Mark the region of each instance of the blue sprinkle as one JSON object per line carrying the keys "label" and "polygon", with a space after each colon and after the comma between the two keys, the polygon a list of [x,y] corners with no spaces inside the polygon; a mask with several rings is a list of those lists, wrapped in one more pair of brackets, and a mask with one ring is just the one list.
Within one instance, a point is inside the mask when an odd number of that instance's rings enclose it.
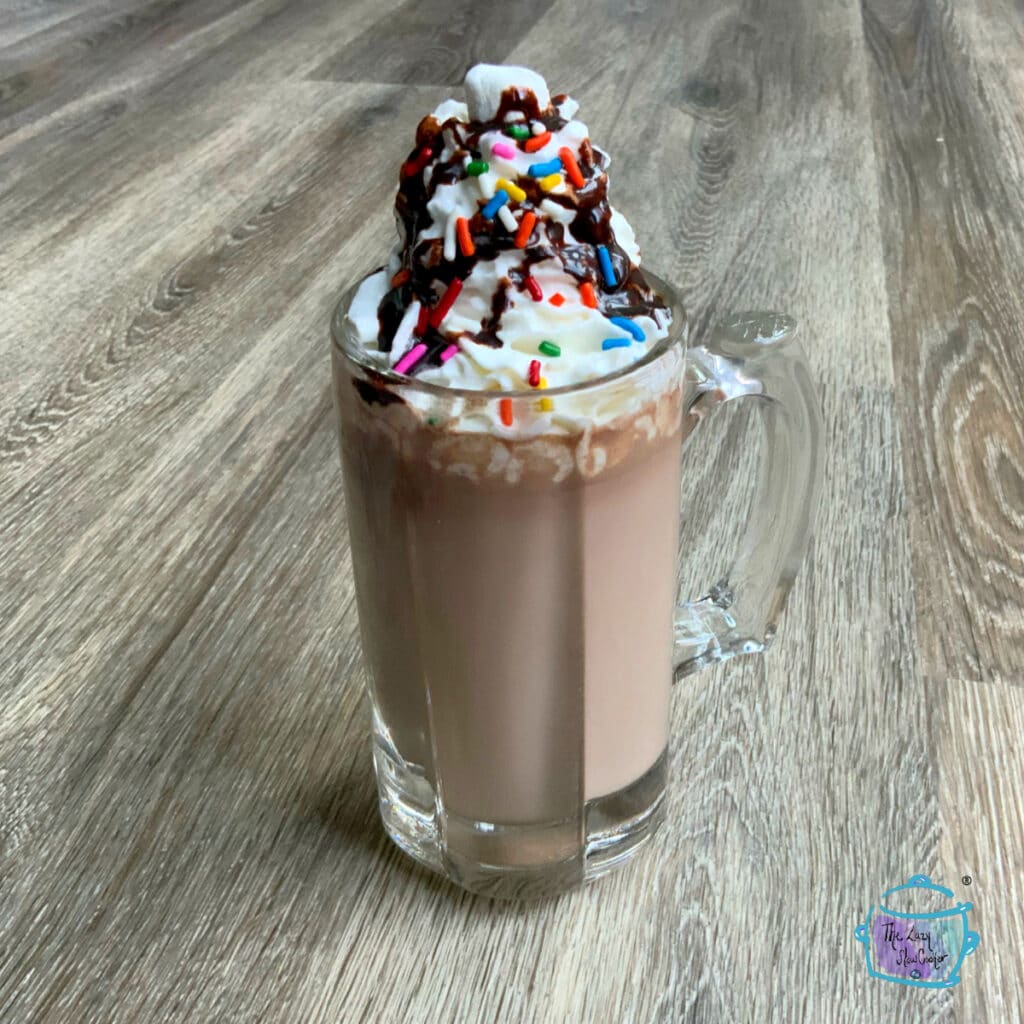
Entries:
{"label": "blue sprinkle", "polygon": [[637,341],[645,341],[645,334],[643,330],[630,319],[619,316],[609,318],[612,323],[629,333]]}
{"label": "blue sprinkle", "polygon": [[606,246],[598,244],[597,248],[598,258],[601,270],[606,286],[613,289],[617,283],[612,262]]}
{"label": "blue sprinkle", "polygon": [[545,177],[551,174],[561,172],[563,169],[562,161],[557,157],[545,162],[539,162],[532,164],[528,167],[527,172],[530,177],[539,178]]}
{"label": "blue sprinkle", "polygon": [[493,219],[499,209],[507,203],[509,199],[508,193],[503,189],[499,189],[495,194],[482,209],[483,216],[489,219]]}
{"label": "blue sprinkle", "polygon": [[627,338],[618,337],[605,339],[602,343],[602,350],[606,351],[611,349],[629,347],[632,342]]}

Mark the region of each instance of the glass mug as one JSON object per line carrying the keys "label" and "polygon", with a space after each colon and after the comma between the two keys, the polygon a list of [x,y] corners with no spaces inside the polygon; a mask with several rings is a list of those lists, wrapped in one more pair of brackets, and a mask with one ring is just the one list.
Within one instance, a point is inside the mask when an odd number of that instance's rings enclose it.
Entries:
{"label": "glass mug", "polygon": [[[545,391],[471,391],[434,385],[377,368],[366,358],[344,317],[353,292],[343,297],[332,320],[334,388],[357,601],[373,717],[373,751],[383,825],[400,849],[465,888],[489,896],[521,898],[557,893],[620,866],[651,836],[663,817],[672,679],[734,655],[764,651],[771,642],[810,535],[819,471],[821,414],[792,319],[778,314],[743,314],[720,323],[706,347],[687,350],[685,318],[668,285],[647,275],[673,309],[673,330],[639,361],[604,378]],[[759,398],[767,442],[750,524],[735,566],[701,600],[678,604],[676,570],[680,530],[680,455],[691,429],[718,404],[746,397]],[[557,411],[568,424],[559,434],[546,429]]]}

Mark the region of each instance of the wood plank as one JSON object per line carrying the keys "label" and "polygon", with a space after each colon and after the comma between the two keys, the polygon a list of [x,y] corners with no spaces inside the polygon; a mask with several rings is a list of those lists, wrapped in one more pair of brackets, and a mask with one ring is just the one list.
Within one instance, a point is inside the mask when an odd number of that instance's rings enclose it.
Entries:
{"label": "wood plank", "polygon": [[[380,153],[371,135],[355,129],[366,121],[365,94],[335,87],[332,101],[303,84],[295,93],[275,97],[276,125],[307,119],[318,127],[296,139],[286,132],[282,174],[259,185],[262,194],[221,237],[169,271],[151,301],[124,295],[127,310],[94,310],[102,329],[93,345],[74,353],[66,387],[55,377],[41,383],[63,403],[49,403],[49,416],[27,422],[23,435],[37,422],[42,436],[18,438],[6,451],[3,533],[2,643],[5,655],[4,740],[25,751],[49,732],[75,736],[78,742],[61,747],[60,771],[75,779],[93,772],[93,762],[161,654],[216,577],[243,530],[301,449],[308,432],[324,418],[326,327],[331,301],[389,219],[384,204],[388,185],[381,181],[372,217],[361,205],[334,201],[336,182],[350,173],[362,176]],[[54,779],[29,773],[21,779],[34,796],[35,827],[43,828],[55,800]],[[425,100],[410,94],[407,117]],[[165,198],[174,202],[174,180]]]}
{"label": "wood plank", "polygon": [[1024,393],[1018,385],[1024,373],[1024,221],[1020,211],[1021,167],[1003,153],[1024,151],[1024,125],[1019,114],[1024,82],[1002,76],[998,65],[976,60],[973,41],[980,22],[969,8],[939,0],[863,0],[864,34],[873,59],[871,80],[881,194],[894,362],[900,390],[907,474],[911,500],[915,577],[924,668],[929,677],[1024,680]]}
{"label": "wood plank", "polygon": [[[955,890],[959,899],[972,901],[971,926],[982,937],[979,949],[963,966],[961,983],[956,996],[961,1021],[1012,1020],[1024,1004],[1024,967],[1017,952],[1024,946],[1024,924],[1020,912],[1024,899],[1024,751],[1018,738],[1024,734],[1024,691],[1019,687],[957,680],[945,687],[945,727],[939,735],[940,809],[943,823],[942,876]],[[965,874],[972,879],[969,887],[961,883]]]}
{"label": "wood plank", "polygon": [[532,0],[528,3],[506,4],[482,4],[467,0],[406,0],[394,13],[394,17],[377,22],[312,72],[314,79],[356,82],[361,81],[397,84],[435,84],[460,85],[467,68],[479,62],[502,63],[513,48],[550,6],[549,0]]}

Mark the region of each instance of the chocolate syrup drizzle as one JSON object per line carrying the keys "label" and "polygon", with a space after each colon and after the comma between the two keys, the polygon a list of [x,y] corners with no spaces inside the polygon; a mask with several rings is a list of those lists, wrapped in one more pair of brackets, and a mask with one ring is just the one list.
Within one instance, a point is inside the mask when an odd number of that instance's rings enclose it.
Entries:
{"label": "chocolate syrup drizzle", "polygon": [[[442,239],[415,241],[433,221],[426,207],[438,187],[465,178],[464,159],[481,160],[480,139],[484,133],[506,128],[506,115],[514,111],[523,114],[529,122],[540,121],[551,133],[560,130],[567,122],[556,109],[568,97],[556,95],[548,108],[541,110],[532,91],[510,87],[504,91],[494,119],[467,123],[451,117],[442,124],[428,114],[417,127],[415,147],[402,167],[395,206],[404,239],[400,265],[409,273],[406,280],[387,291],[378,308],[379,348],[388,353],[404,312],[415,298],[430,307],[436,303],[435,281],[447,286],[454,278],[466,279],[478,261],[494,260],[500,252],[521,251],[524,258],[502,279],[492,298],[491,311],[476,332],[459,332],[459,336],[493,347],[503,346],[500,330],[511,287],[525,292],[530,267],[546,259],[557,258],[571,277],[594,284],[599,311],[606,316],[652,316],[666,305],[616,241],[611,224],[606,156],[584,139],[576,159],[586,183],[577,190],[566,180],[566,193],[544,193],[536,179],[520,175],[515,182],[527,195],[520,207],[534,210],[547,227],[548,241],[531,244],[519,251],[498,217],[490,221],[478,211],[467,223],[476,250],[470,258],[458,251],[455,260],[444,260]],[[431,326],[420,340],[427,344],[427,353],[415,368],[440,365],[440,354],[452,339]],[[545,198],[575,212],[570,231],[576,242],[566,243],[564,225],[547,217],[538,209]],[[597,245],[606,245],[615,271],[616,284],[608,288],[599,269]],[[459,144],[448,161],[439,160],[447,131]]]}

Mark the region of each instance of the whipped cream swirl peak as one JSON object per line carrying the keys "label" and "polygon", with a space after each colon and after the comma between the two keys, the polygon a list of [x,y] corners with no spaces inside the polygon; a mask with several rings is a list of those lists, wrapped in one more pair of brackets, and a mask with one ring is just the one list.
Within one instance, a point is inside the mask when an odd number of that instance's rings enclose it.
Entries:
{"label": "whipped cream swirl peak", "polygon": [[478,64],[465,75],[466,102],[447,100],[419,123],[413,149],[401,167],[395,207],[400,237],[387,266],[364,279],[347,313],[361,343],[384,366],[440,384],[475,389],[520,389],[553,387],[598,378],[639,360],[668,330],[671,313],[640,272],[640,254],[630,224],[608,201],[608,156],[590,142],[587,126],[574,118],[578,105],[565,95],[550,96],[543,78],[527,68]]}

